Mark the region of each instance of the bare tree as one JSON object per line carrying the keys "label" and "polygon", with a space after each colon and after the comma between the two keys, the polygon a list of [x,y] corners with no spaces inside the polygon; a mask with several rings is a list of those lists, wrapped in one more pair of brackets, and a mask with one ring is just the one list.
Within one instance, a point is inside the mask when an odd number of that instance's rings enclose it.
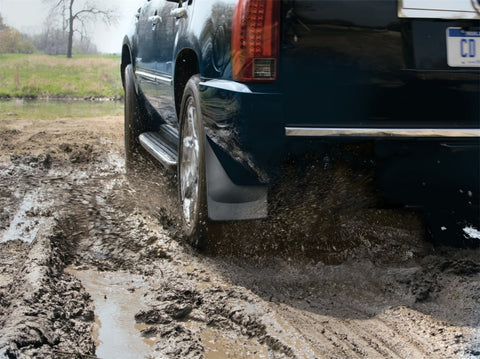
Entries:
{"label": "bare tree", "polygon": [[72,0],[43,0],[53,4],[51,14],[62,15],[62,25],[68,36],[67,47],[67,57],[72,58],[73,41],[74,33],[79,32],[83,39],[87,31],[88,24],[99,18],[108,25],[110,25],[118,21],[118,16],[115,9],[107,9],[98,7],[93,1]]}
{"label": "bare tree", "polygon": [[37,34],[31,36],[32,41],[38,50],[43,52],[49,55],[57,55],[66,54],[67,46],[67,37],[65,31],[59,28],[56,28],[54,24],[50,24],[46,22],[43,29],[41,33]]}
{"label": "bare tree", "polygon": [[0,13],[0,31],[5,29],[6,28],[8,27],[4,24],[2,15]]}

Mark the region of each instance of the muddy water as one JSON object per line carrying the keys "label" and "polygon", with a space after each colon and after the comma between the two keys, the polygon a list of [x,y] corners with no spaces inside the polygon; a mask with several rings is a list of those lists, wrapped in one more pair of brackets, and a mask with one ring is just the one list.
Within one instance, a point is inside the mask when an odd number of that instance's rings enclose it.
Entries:
{"label": "muddy water", "polygon": [[48,208],[53,205],[53,200],[49,199],[48,191],[42,187],[32,191],[19,191],[14,195],[20,202],[10,221],[10,225],[3,231],[0,230],[1,237],[0,242],[5,242],[18,239],[30,243],[34,240],[40,227],[43,226],[52,226],[52,221],[42,214],[48,213]]}
{"label": "muddy water", "polygon": [[139,310],[146,308],[142,299],[146,291],[145,284],[141,277],[124,272],[101,272],[93,270],[76,270],[70,267],[66,271],[79,279],[91,297],[95,308],[95,325],[93,333],[97,348],[96,355],[100,358],[145,358],[153,353],[153,341],[140,338],[140,331],[144,327],[135,324],[134,317]]}
{"label": "muddy water", "polygon": [[260,359],[269,358],[268,349],[266,345],[262,345],[255,341],[248,338],[223,331],[214,328],[198,327],[198,323],[190,322],[185,326],[194,331],[199,331],[199,337],[204,348],[204,359],[241,359],[245,358]]}
{"label": "muddy water", "polygon": [[[35,195],[32,193],[27,193],[24,198],[13,218],[8,229],[3,234],[2,242],[6,242],[11,240],[20,239],[30,243],[35,237],[38,231],[39,226],[31,220],[28,219],[27,212],[33,208],[33,204],[35,200]],[[32,230],[28,229],[33,226]],[[26,235],[22,233],[27,232]]]}
{"label": "muddy water", "polygon": [[205,349],[205,359],[226,359],[259,358],[259,359],[268,358],[268,351],[266,347],[262,347],[258,345],[255,346],[237,337],[237,338],[226,337],[224,333],[212,329],[208,329],[203,331],[201,335],[202,343]]}

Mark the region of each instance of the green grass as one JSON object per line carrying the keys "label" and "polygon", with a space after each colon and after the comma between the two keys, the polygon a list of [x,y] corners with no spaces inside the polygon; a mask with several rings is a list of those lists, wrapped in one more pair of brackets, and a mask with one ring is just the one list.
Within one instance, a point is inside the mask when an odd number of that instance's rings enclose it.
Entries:
{"label": "green grass", "polygon": [[113,56],[79,56],[69,59],[63,56],[12,54],[0,54],[0,98],[86,98],[91,97],[102,98],[119,98],[123,96],[119,67],[121,57]]}

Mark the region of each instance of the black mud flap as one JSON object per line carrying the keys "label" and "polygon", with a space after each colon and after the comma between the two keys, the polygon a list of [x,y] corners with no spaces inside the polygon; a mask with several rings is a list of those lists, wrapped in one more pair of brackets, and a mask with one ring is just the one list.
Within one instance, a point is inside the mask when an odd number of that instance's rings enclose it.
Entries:
{"label": "black mud flap", "polygon": [[212,221],[248,220],[266,218],[268,214],[267,194],[268,190],[267,186],[244,186],[234,184],[224,169],[207,140],[205,144],[207,188],[207,194],[208,216]]}

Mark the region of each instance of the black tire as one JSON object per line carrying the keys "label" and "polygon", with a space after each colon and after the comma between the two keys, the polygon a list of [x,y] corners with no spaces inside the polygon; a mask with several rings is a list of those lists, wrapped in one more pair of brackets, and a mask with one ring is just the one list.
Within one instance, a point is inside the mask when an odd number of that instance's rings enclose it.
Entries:
{"label": "black tire", "polygon": [[138,138],[141,133],[144,132],[144,125],[142,108],[140,104],[135,88],[133,68],[131,64],[128,64],[125,69],[125,82],[124,89],[125,93],[124,110],[124,129],[125,151],[125,157],[127,169],[132,167],[135,162],[135,155],[140,146]]}
{"label": "black tire", "polygon": [[207,248],[208,240],[207,236],[209,223],[207,209],[207,197],[205,155],[205,139],[198,87],[200,79],[198,75],[193,75],[187,83],[184,92],[182,100],[179,120],[180,124],[179,156],[178,169],[178,182],[181,218],[182,222],[183,234],[190,244],[197,249],[204,250]]}

